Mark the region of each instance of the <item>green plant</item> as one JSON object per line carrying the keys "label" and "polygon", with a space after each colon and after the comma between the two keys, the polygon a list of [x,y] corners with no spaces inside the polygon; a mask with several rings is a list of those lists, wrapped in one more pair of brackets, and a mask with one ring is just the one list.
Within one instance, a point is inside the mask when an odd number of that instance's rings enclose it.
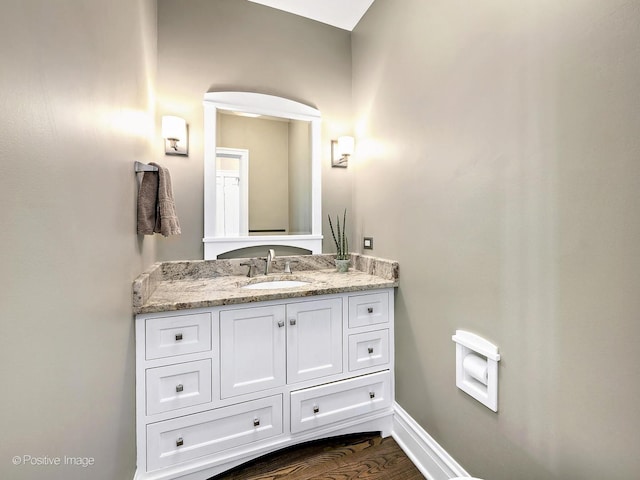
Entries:
{"label": "green plant", "polygon": [[337,236],[334,227],[329,214],[328,216],[329,222],[333,238],[336,245],[337,252],[336,259],[339,260],[346,260],[350,259],[348,246],[348,242],[346,234],[346,208],[343,216],[342,231],[338,215],[336,216]]}

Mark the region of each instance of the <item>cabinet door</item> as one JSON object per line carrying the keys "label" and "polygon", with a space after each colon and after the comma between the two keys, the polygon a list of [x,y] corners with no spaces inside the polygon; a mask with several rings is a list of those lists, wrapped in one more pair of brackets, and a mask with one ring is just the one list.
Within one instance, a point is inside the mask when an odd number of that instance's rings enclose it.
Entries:
{"label": "cabinet door", "polygon": [[284,385],[286,370],[285,342],[286,334],[284,306],[245,308],[220,312],[221,394],[223,398],[259,391]]}
{"label": "cabinet door", "polygon": [[342,299],[333,299],[287,304],[287,382],[291,383],[318,378],[342,372],[343,337],[342,332]]}

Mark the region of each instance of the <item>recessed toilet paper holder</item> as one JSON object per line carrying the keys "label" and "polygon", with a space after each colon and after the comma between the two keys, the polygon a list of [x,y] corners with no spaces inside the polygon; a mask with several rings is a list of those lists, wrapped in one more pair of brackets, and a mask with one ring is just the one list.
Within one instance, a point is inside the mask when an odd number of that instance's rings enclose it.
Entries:
{"label": "recessed toilet paper holder", "polygon": [[500,357],[498,347],[478,335],[462,330],[456,330],[456,334],[451,337],[456,344],[456,386],[495,412],[497,412],[498,373],[497,368]]}

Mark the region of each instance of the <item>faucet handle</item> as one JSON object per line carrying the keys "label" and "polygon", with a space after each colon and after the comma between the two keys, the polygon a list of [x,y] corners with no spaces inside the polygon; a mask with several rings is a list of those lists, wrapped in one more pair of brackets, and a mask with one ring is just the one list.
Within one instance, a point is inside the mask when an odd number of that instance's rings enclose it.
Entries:
{"label": "faucet handle", "polygon": [[291,265],[293,264],[297,264],[300,262],[296,260],[288,260],[285,262],[284,273],[290,274],[291,272],[292,274]]}
{"label": "faucet handle", "polygon": [[241,263],[240,262],[240,266],[247,266],[249,267],[247,275],[247,277],[252,278],[255,274],[255,264],[253,261],[250,261]]}

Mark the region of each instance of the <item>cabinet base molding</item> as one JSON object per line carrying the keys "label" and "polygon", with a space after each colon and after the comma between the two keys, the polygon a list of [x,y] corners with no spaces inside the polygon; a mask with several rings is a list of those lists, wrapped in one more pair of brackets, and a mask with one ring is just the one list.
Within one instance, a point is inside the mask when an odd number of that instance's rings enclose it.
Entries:
{"label": "cabinet base molding", "polygon": [[298,444],[338,436],[359,433],[380,431],[382,437],[392,436],[393,422],[393,412],[391,408],[369,416],[365,419],[356,419],[308,433],[289,436],[266,442],[251,445],[244,448],[231,450],[213,458],[209,457],[201,462],[192,461],[187,465],[177,465],[172,468],[156,472],[145,473],[137,470],[132,480],[204,480],[267,454]]}

